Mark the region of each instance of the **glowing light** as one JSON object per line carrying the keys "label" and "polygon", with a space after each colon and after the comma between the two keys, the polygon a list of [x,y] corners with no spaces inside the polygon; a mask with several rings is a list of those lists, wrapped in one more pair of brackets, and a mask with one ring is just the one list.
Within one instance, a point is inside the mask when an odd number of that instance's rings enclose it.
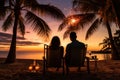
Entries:
{"label": "glowing light", "polygon": [[75,25],[79,22],[79,19],[77,18],[71,18],[69,24],[74,26]]}
{"label": "glowing light", "polygon": [[40,68],[40,66],[37,62],[36,64],[36,59],[35,61],[34,59],[33,64],[31,64],[28,68],[29,71],[32,72],[39,72]]}
{"label": "glowing light", "polygon": [[31,64],[28,68],[31,72],[33,68]]}
{"label": "glowing light", "polygon": [[72,20],[71,18],[71,23],[75,23],[76,21],[77,20],[73,18]]}
{"label": "glowing light", "polygon": [[35,69],[37,72],[40,68],[40,66],[38,65],[37,66],[36,64]]}

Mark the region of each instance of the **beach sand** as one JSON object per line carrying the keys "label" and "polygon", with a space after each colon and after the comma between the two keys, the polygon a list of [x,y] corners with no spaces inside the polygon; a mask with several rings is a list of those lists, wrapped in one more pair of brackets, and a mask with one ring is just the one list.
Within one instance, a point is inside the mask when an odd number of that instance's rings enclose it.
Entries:
{"label": "beach sand", "polygon": [[69,74],[70,75],[62,75],[62,69],[59,70],[61,71],[56,72],[55,69],[52,69],[45,74],[47,75],[43,75],[42,73],[42,69],[43,65],[42,60],[37,60],[37,63],[39,63],[41,67],[41,70],[39,72],[33,73],[35,72],[30,72],[28,69],[29,65],[33,63],[33,60],[29,59],[17,59],[15,63],[9,64],[5,64],[3,63],[5,59],[0,59],[0,80],[120,80],[120,60],[111,60],[103,61],[103,60],[96,62],[98,63],[97,66],[99,67],[95,68],[95,64],[94,61],[90,61],[90,68],[91,72],[89,75],[87,72],[86,67],[82,67],[80,73],[79,71],[78,73],[76,68],[72,68],[69,70],[71,70]]}

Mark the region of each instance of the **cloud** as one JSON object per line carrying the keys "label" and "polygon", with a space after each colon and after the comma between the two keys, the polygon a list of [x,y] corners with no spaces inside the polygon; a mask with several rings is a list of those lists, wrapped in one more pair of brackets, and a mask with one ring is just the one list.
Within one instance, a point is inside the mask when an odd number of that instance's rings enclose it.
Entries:
{"label": "cloud", "polygon": [[22,46],[29,46],[27,45],[32,46],[36,46],[40,44],[41,44],[43,43],[29,41],[17,41],[17,45]]}
{"label": "cloud", "polygon": [[[17,46],[35,46],[40,44],[42,43],[37,42],[29,41],[25,38],[23,37],[17,36]],[[11,44],[12,34],[0,32],[0,45],[10,45]]]}

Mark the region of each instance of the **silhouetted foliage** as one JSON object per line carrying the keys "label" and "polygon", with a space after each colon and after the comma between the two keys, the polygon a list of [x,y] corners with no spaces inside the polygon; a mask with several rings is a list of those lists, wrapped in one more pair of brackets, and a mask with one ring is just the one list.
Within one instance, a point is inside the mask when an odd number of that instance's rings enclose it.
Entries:
{"label": "silhouetted foliage", "polygon": [[13,25],[13,34],[10,48],[8,56],[6,60],[6,63],[11,63],[15,61],[16,57],[16,40],[17,32],[18,32],[22,35],[24,36],[25,34],[25,23],[29,23],[33,25],[29,26],[32,27],[33,31],[34,31],[40,36],[45,37],[43,38],[48,38],[50,34],[51,29],[49,27],[47,23],[41,18],[38,16],[46,16],[50,15],[52,17],[60,20],[64,19],[65,16],[64,15],[61,10],[56,7],[51,5],[40,4],[36,1],[38,0],[1,0],[0,3],[0,20],[5,19],[2,26],[2,29],[5,31],[12,27]]}
{"label": "silhouetted foliage", "polygon": [[[120,57],[117,49],[114,43],[113,36],[112,37],[112,32],[111,28],[112,24],[116,24],[117,27],[119,27],[119,15],[116,14],[120,14],[118,10],[120,9],[120,6],[118,6],[118,2],[120,5],[120,0],[115,1],[115,3],[111,2],[114,0],[73,0],[73,8],[76,12],[80,12],[80,14],[75,14],[70,17],[73,18],[77,16],[78,15],[79,15],[78,19],[80,19],[78,23],[76,25],[72,26],[70,25],[66,22],[64,22],[69,20],[69,16],[63,21],[59,27],[59,30],[61,30],[66,26],[68,26],[67,30],[66,30],[64,35],[67,35],[72,31],[76,31],[81,30],[81,29],[87,27],[85,26],[89,24],[91,26],[87,26],[89,27],[87,31],[85,39],[88,39],[93,33],[99,29],[100,25],[104,25],[100,27],[104,27],[107,28],[108,33],[109,37],[112,50],[112,59],[120,59]],[[66,37],[68,36],[64,36]]]}

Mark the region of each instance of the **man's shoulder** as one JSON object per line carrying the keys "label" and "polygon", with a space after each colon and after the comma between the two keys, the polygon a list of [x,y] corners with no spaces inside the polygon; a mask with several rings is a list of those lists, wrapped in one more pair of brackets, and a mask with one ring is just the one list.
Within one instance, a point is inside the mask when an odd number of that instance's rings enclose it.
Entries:
{"label": "man's shoulder", "polygon": [[79,44],[84,45],[85,45],[83,42],[77,41]]}
{"label": "man's shoulder", "polygon": [[69,43],[69,44],[66,45],[69,46],[73,43]]}
{"label": "man's shoulder", "polygon": [[62,46],[58,47],[61,49],[64,49],[64,47]]}
{"label": "man's shoulder", "polygon": [[73,46],[75,44],[72,42],[67,44],[67,48],[69,48]]}

